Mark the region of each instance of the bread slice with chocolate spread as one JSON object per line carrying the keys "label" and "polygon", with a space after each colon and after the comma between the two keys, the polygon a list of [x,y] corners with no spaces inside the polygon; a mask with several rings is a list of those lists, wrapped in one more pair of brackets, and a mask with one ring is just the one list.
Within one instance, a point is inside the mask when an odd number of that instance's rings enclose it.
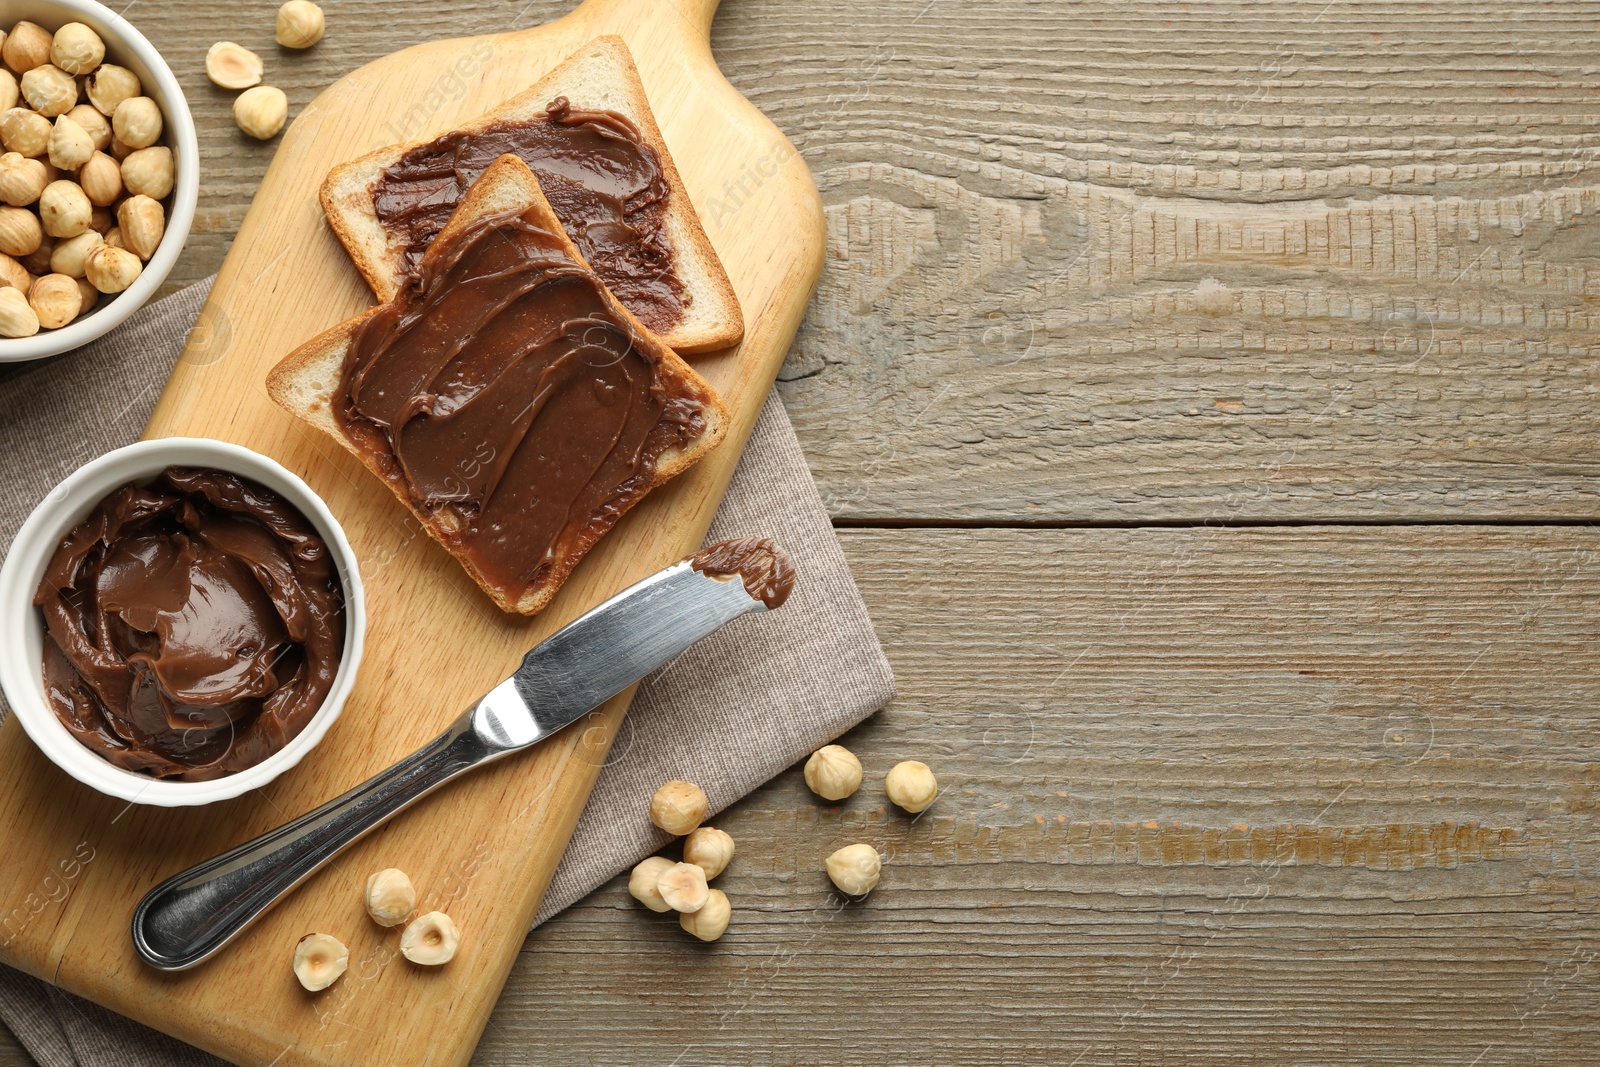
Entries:
{"label": "bread slice with chocolate spread", "polygon": [[[593,268],[644,324],[679,354],[716,351],[739,343],[745,330],[740,306],[725,272],[702,227],[652,113],[631,54],[619,36],[597,37],[528,89],[475,120],[438,137],[384,148],[332,169],[320,190],[320,201],[331,226],[380,302],[392,299],[420,251],[475,173],[504,151],[514,151],[533,167],[550,202]],[[596,221],[596,202],[572,203],[587,179],[604,185],[630,166],[640,171],[638,186],[615,189],[619,199],[597,206],[623,209]],[[521,135],[573,133],[572,155],[553,164],[536,144],[508,148],[482,141],[487,137],[505,139]],[[621,237],[602,255],[608,237]]]}
{"label": "bread slice with chocolate spread", "polygon": [[281,407],[331,436],[379,477],[503,610],[532,615],[544,608],[585,553],[644,495],[704,457],[726,435],[728,412],[708,384],[632,315],[591,271],[557,219],[532,171],[515,155],[493,162],[469,191],[393,303],[383,304],[318,336],[286,357],[268,374],[268,393]]}

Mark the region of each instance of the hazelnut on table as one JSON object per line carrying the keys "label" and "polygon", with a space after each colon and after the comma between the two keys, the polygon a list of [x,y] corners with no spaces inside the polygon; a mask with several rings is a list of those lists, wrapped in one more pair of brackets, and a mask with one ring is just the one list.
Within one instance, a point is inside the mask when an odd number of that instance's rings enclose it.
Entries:
{"label": "hazelnut on table", "polygon": [[829,877],[840,891],[851,896],[865,896],[878,884],[881,870],[881,857],[874,847],[864,842],[843,847],[829,856],[826,861],[826,867]]}
{"label": "hazelnut on table", "polygon": [[288,104],[286,95],[282,90],[269,86],[256,86],[243,92],[234,102],[233,111],[236,124],[246,134],[256,139],[267,140],[277,135],[282,129],[286,121]]}
{"label": "hazelnut on table", "polygon": [[321,40],[325,31],[325,17],[321,8],[308,0],[289,0],[278,9],[275,22],[275,38],[280,45],[294,49],[305,49],[313,46]]}
{"label": "hazelnut on table", "polygon": [[206,54],[205,67],[208,78],[215,84],[226,89],[241,90],[259,84],[264,71],[263,62],[257,54],[232,41],[221,41],[212,45]]}
{"label": "hazelnut on table", "polygon": [[685,839],[683,846],[683,861],[698,866],[704,870],[707,879],[714,879],[725,870],[735,853],[735,843],[730,835],[718,828],[701,826],[690,833]]}
{"label": "hazelnut on table", "polygon": [[859,789],[863,778],[863,770],[858,758],[842,745],[830,744],[814,752],[808,759],[804,768],[804,777],[807,785],[813,792],[827,800],[836,801],[849,797]]}
{"label": "hazelnut on table", "polygon": [[705,817],[708,807],[708,800],[704,792],[697,785],[679,780],[674,780],[663,784],[656,792],[651,801],[649,810],[652,823],[671,834],[683,836],[698,827]]}
{"label": "hazelnut on table", "polygon": [[366,882],[364,893],[364,904],[369,915],[379,926],[390,927],[401,924],[414,912],[416,905],[416,890],[408,875],[396,868],[388,868],[373,873]]}
{"label": "hazelnut on table", "polygon": [[921,813],[933,803],[938,793],[936,777],[928,766],[918,761],[904,761],[892,767],[885,779],[886,793],[892,802],[910,813]]}
{"label": "hazelnut on table", "polygon": [[701,867],[691,863],[675,863],[662,872],[657,882],[657,890],[663,901],[676,911],[684,913],[698,911],[705,904],[709,894],[705,872]]}
{"label": "hazelnut on table", "polygon": [[295,948],[293,963],[294,972],[301,985],[308,991],[316,992],[325,989],[346,972],[348,965],[348,952],[345,945],[332,935],[320,933],[310,933],[301,938]]}
{"label": "hazelnut on table", "polygon": [[659,891],[658,884],[663,876],[673,865],[673,861],[661,856],[650,856],[635,866],[630,874],[628,889],[631,896],[652,911],[659,913],[673,911],[672,906],[665,901]]}
{"label": "hazelnut on table", "polygon": [[401,938],[401,952],[414,963],[426,966],[438,966],[449,962],[455,955],[459,946],[459,931],[451,918],[443,911],[433,911],[419,917],[407,926]]}
{"label": "hazelnut on table", "polygon": [[727,896],[721,890],[711,889],[703,906],[695,912],[679,914],[679,922],[682,929],[705,942],[711,942],[720,938],[727,929],[731,916],[731,905]]}

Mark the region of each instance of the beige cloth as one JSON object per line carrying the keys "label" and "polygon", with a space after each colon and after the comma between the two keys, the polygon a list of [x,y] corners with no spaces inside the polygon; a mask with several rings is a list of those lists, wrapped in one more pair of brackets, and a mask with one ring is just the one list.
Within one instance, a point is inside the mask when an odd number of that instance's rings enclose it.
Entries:
{"label": "beige cloth", "polygon": [[[796,591],[778,616],[737,621],[644,682],[538,914],[539,923],[664,844],[667,837],[638,817],[659,782],[679,777],[702,783],[716,812],[882,707],[894,692],[891,675],[782,405],[775,395],[769,397],[710,532],[710,541],[746,534],[769,535],[789,550],[797,562]],[[137,438],[210,285],[202,283],[143,310],[108,337],[66,356],[0,370],[0,545],[7,545],[31,508],[61,478],[90,458]],[[128,1067],[217,1064],[217,1059],[9,968],[0,967],[0,1017],[44,1067]]]}

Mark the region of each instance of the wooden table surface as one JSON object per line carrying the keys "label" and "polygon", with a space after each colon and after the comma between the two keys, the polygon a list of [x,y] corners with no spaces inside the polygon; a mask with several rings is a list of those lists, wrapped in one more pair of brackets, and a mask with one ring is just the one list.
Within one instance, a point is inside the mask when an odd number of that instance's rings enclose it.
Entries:
{"label": "wooden table surface", "polygon": [[[637,909],[619,878],[530,936],[475,1061],[479,1064],[978,1063],[1356,1065],[1594,1064],[1600,1056],[1600,654],[1596,399],[1600,391],[1600,5],[1587,3],[1257,2],[725,0],[712,40],[723,69],[801,148],[827,203],[830,261],[780,386],[900,684],[895,702],[844,740],[876,774],[840,812],[818,804],[792,769],[720,818],[740,847],[723,885],[737,908],[729,935],[706,948]],[[192,96],[207,168],[194,233],[174,287],[218,266],[273,150],[241,137],[201,70],[207,45],[228,38],[258,49],[295,106],[359,63],[412,42],[534,23],[567,10],[561,0],[329,0],[327,41],[304,56],[273,48],[268,0],[136,0],[126,14],[166,53]],[[882,886],[864,905],[836,906],[819,860],[857,825],[890,854]],[[902,757],[933,764],[945,792],[916,822],[884,809],[877,775]]]}

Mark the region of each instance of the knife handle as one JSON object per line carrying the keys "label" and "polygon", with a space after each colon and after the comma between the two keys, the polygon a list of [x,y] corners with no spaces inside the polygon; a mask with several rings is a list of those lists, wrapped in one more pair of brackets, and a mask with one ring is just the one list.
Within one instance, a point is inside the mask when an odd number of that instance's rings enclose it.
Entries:
{"label": "knife handle", "polygon": [[363,783],[290,822],[163,882],[143,898],[133,914],[132,931],[135,947],[145,961],[158,969],[176,971],[196,965],[227,944],[283,897],[348,846],[451,779],[510,751],[488,743],[474,731],[471,711],[426,746]]}

